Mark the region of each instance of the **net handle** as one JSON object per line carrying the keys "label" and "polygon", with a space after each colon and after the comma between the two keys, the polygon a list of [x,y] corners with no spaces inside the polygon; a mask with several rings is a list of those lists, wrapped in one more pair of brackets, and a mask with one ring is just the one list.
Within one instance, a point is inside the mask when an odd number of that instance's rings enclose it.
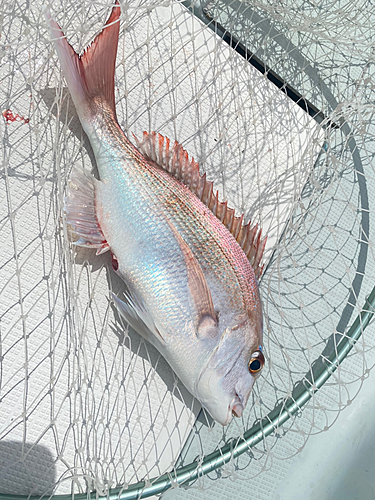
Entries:
{"label": "net handle", "polygon": [[[282,405],[271,412],[262,420],[246,431],[242,437],[233,440],[218,450],[206,456],[200,463],[194,462],[175,471],[170,472],[146,482],[142,481],[129,486],[125,489],[121,488],[110,490],[108,494],[103,497],[109,500],[134,500],[144,498],[163,493],[172,488],[183,484],[187,484],[221,467],[233,459],[238,457],[260,442],[287,421],[302,408],[332,375],[351,350],[373,317],[375,310],[375,286],[366,300],[363,308],[345,336],[330,356],[324,359],[324,364],[313,377],[314,383],[308,387],[304,386],[297,395],[286,400]],[[42,498],[54,500],[84,500],[92,498],[99,498],[96,492],[89,492],[84,494],[76,494],[33,496],[4,494],[0,494],[0,500],[38,500]]]}

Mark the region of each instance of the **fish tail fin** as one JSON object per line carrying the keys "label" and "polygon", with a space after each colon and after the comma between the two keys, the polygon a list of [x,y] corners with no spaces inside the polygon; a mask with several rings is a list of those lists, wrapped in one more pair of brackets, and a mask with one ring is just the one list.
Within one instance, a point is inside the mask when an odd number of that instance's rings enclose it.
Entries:
{"label": "fish tail fin", "polygon": [[116,119],[114,87],[115,64],[118,44],[120,8],[118,0],[116,0],[111,13],[103,29],[80,57],[68,42],[61,28],[52,17],[47,8],[44,13],[50,29],[51,36],[54,41],[62,69],[81,122],[84,127],[91,114],[97,112],[96,106],[105,104],[112,112],[115,120]]}

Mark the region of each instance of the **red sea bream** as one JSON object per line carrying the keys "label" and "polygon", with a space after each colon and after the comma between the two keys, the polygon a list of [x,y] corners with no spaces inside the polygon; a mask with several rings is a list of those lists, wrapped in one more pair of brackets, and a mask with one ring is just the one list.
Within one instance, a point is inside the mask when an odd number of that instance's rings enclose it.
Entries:
{"label": "red sea bream", "polygon": [[114,75],[120,23],[120,7],[117,1],[104,28],[82,55],[78,56],[49,12],[45,12],[63,72],[84,130],[90,140],[99,170],[100,181],[81,169],[72,171],[64,208],[67,222],[78,236],[76,244],[96,248],[98,253],[111,250],[114,269],[125,282],[124,295],[120,298],[112,294],[113,300],[120,312],[137,332],[154,345],[165,358],[186,387],[217,422],[227,426],[233,416],[241,416],[254,383],[264,365],[262,349],[262,310],[257,281],[262,271],[260,263],[265,244],[257,225],[243,224],[243,217],[234,217],[234,211],[219,201],[205,175],[200,175],[198,165],[177,142],[172,143],[156,132],[144,133],[142,140],[135,139],[136,146],[123,134],[116,117],[114,90]]}

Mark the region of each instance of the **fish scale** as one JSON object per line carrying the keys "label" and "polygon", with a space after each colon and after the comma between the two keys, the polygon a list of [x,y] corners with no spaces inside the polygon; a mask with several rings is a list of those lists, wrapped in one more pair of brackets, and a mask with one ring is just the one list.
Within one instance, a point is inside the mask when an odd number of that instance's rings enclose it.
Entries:
{"label": "fish scale", "polygon": [[134,146],[121,130],[117,121],[114,97],[114,74],[119,31],[120,6],[117,1],[104,28],[81,57],[77,55],[48,11],[45,13],[67,83],[80,120],[93,148],[101,180],[96,180],[87,172],[73,169],[68,187],[64,210],[67,222],[78,237],[75,244],[96,249],[98,254],[111,249],[114,269],[124,281],[123,297],[111,296],[118,310],[136,331],[159,350],[188,389],[217,422],[227,426],[233,416],[241,416],[253,386],[264,364],[262,349],[262,311],[256,275],[247,257],[251,256],[258,276],[261,271],[259,265],[265,242],[260,240],[257,226],[242,225],[243,217],[235,218],[233,211],[214,197],[212,184],[199,174],[199,167],[177,142],[170,148],[170,141],[159,134],[145,132],[143,141]]}
{"label": "fish scale", "polygon": [[[141,227],[147,231],[147,224],[150,219],[149,215],[153,208],[173,220],[184,235],[184,239],[200,262],[207,270],[213,268],[218,260],[222,261],[220,271],[223,279],[221,284],[225,286],[233,304],[243,303],[251,312],[260,301],[254,272],[235,239],[225,227],[221,224],[204,204],[198,199],[182,184],[162,170],[155,164],[146,161],[129,141],[124,142],[124,137],[113,124],[110,120],[104,118],[95,128],[101,130],[99,144],[108,143],[115,138],[119,146],[111,148],[114,170],[118,168],[127,172],[128,176],[121,175],[119,181],[119,190],[121,194],[126,193],[135,200],[138,207],[146,204],[146,198],[150,197],[150,203],[141,219],[138,208],[137,215]],[[101,178],[105,179],[107,174],[105,169],[98,164]],[[158,234],[163,234],[163,224],[157,230]],[[132,219],[133,214],[126,213],[126,220]],[[240,286],[240,290],[233,284],[237,282]],[[117,150],[118,156],[114,155]],[[115,243],[112,248],[116,248]]]}

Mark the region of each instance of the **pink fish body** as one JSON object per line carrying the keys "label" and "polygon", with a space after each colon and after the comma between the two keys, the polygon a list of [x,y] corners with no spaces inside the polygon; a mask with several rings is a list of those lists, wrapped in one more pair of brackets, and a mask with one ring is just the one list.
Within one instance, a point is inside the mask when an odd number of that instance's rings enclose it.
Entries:
{"label": "pink fish body", "polygon": [[126,283],[126,289],[121,299],[111,294],[119,311],[136,331],[155,346],[169,363],[184,384],[216,421],[226,426],[234,416],[241,416],[254,383],[264,364],[262,349],[262,310],[257,281],[261,272],[260,263],[265,243],[257,226],[243,225],[241,219],[214,195],[211,183],[199,174],[199,168],[178,143],[170,144],[169,140],[157,133],[145,134],[135,147],[120,129],[116,116],[114,96],[114,74],[119,31],[120,6],[117,1],[103,30],[81,57],[77,55],[48,11],[45,13],[65,77],[83,127],[92,145],[99,171],[100,181],[80,170],[72,171],[65,208],[66,218],[79,238],[76,244],[96,248],[97,254],[110,249],[113,255],[113,267]]}

